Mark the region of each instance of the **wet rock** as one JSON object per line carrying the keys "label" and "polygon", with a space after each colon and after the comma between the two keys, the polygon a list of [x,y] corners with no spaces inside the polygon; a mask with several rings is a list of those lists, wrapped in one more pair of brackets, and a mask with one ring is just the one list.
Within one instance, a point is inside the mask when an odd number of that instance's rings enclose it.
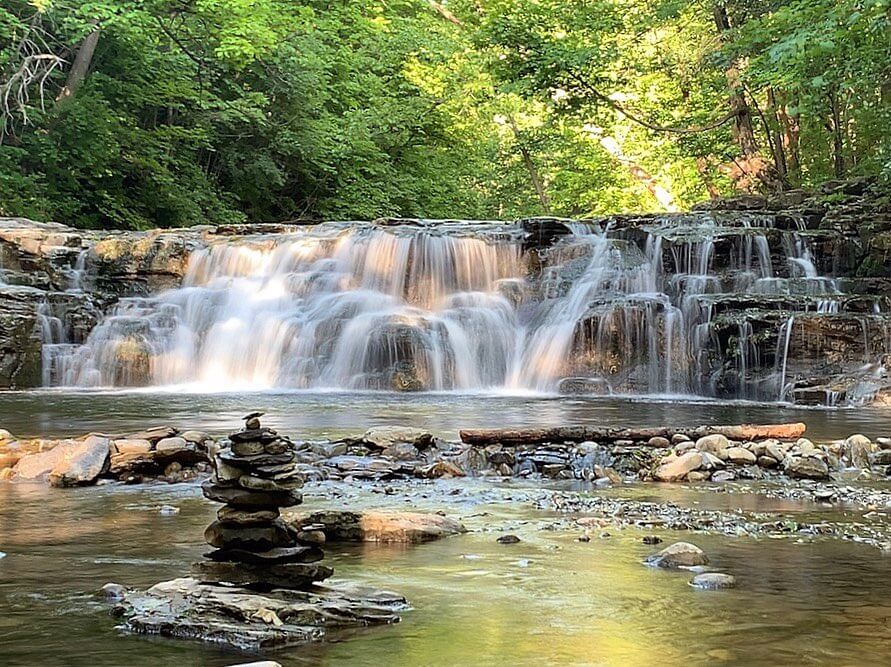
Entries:
{"label": "wet rock", "polygon": [[307,591],[274,591],[259,593],[242,588],[203,584],[193,578],[182,578],[157,584],[143,593],[129,593],[119,609],[124,618],[122,629],[130,632],[212,642],[247,651],[268,650],[323,639],[328,632],[346,628],[398,622],[397,612],[408,607],[405,599],[393,593],[347,584],[316,585]]}
{"label": "wet rock", "polygon": [[891,449],[883,449],[876,452],[872,456],[872,463],[876,465],[882,466],[886,466],[891,465]]}
{"label": "wet rock", "polygon": [[714,482],[725,482],[732,481],[736,479],[736,473],[732,471],[728,470],[721,470],[712,474],[711,480]]}
{"label": "wet rock", "polygon": [[764,455],[765,456],[759,456],[757,460],[757,464],[761,467],[766,468],[774,468],[778,466],[779,462],[773,457]]}
{"label": "wet rock", "polygon": [[711,473],[703,471],[693,471],[687,474],[687,481],[692,482],[699,482],[706,481],[711,477]]}
{"label": "wet rock", "polygon": [[791,477],[801,479],[814,479],[818,480],[828,478],[829,472],[827,464],[818,458],[798,456],[790,456],[785,459],[783,465],[783,469],[786,474]]}
{"label": "wet rock", "polygon": [[277,507],[260,509],[253,511],[231,507],[225,505],[218,510],[217,515],[219,521],[224,524],[239,525],[247,526],[254,525],[266,524],[273,521],[279,517],[280,513]]}
{"label": "wet rock", "polygon": [[734,576],[726,574],[714,572],[705,573],[699,574],[692,578],[689,583],[693,587],[705,590],[711,590],[726,589],[736,587],[736,581]]}
{"label": "wet rock", "polygon": [[647,535],[642,538],[642,543],[649,545],[653,545],[661,543],[663,541],[660,537],[653,535]]}
{"label": "wet rock", "polygon": [[697,451],[692,451],[685,454],[661,465],[654,471],[653,476],[657,481],[670,482],[679,481],[685,478],[687,474],[700,468],[703,462],[701,454]]}
{"label": "wet rock", "polygon": [[686,442],[692,442],[688,435],[681,433],[672,434],[671,441],[672,444],[677,445]]}
{"label": "wet rock", "polygon": [[709,560],[706,554],[698,547],[690,543],[684,542],[677,542],[670,545],[659,552],[648,556],[645,562],[650,565],[665,568],[693,567],[708,564]]}
{"label": "wet rock", "polygon": [[666,438],[658,436],[654,436],[647,441],[647,445],[651,447],[658,448],[668,448],[672,443]]}
{"label": "wet rock", "polygon": [[215,521],[208,526],[204,533],[205,541],[212,546],[220,548],[242,548],[250,550],[266,550],[279,547],[290,546],[296,538],[295,531],[282,521],[275,520],[266,524],[258,525],[240,525],[224,524],[219,521]]}
{"label": "wet rock", "polygon": [[303,495],[295,490],[280,492],[260,492],[234,487],[222,486],[206,480],[202,485],[202,489],[206,498],[231,505],[236,508],[250,508],[289,507],[301,504]]}
{"label": "wet rock", "polygon": [[515,544],[521,541],[519,537],[512,534],[502,535],[502,536],[498,537],[496,541],[500,544]]}
{"label": "wet rock", "polygon": [[326,541],[340,541],[394,543],[420,543],[466,532],[466,528],[458,520],[436,514],[409,512],[394,512],[372,511],[356,512],[331,510],[308,513],[289,513],[285,519],[298,530],[303,530],[308,526],[317,526],[323,531]]}
{"label": "wet rock", "polygon": [[103,585],[99,591],[101,596],[108,601],[117,602],[124,599],[126,594],[126,589],[120,584],[110,582]]}

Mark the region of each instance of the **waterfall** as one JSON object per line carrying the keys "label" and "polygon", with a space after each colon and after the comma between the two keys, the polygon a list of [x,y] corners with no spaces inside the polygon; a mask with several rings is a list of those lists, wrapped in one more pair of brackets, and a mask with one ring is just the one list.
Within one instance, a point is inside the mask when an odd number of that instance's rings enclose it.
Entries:
{"label": "waterfall", "polygon": [[[846,317],[844,296],[835,279],[820,275],[805,232],[774,228],[772,217],[756,215],[716,219],[713,214],[676,214],[623,226],[610,219],[566,224],[564,235],[550,247],[524,249],[523,226],[461,223],[323,223],[286,233],[213,239],[192,252],[182,286],[153,295],[121,298],[81,344],[64,343],[44,308],[45,384],[83,387],[188,386],[202,391],[267,389],[544,392],[580,390],[624,394],[695,395],[777,400],[788,398],[793,325],[810,317]],[[69,292],[80,294],[90,279],[88,262],[82,253],[70,271]]]}

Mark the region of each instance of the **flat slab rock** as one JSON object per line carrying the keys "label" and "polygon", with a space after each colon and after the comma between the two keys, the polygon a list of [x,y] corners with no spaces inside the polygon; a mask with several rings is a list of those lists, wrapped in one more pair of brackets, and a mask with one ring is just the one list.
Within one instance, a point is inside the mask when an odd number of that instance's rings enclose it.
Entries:
{"label": "flat slab rock", "polygon": [[298,528],[310,525],[321,525],[327,541],[377,542],[382,543],[420,543],[466,532],[466,528],[457,520],[436,514],[429,513],[368,511],[358,512],[329,510],[307,513],[289,513],[283,518]]}
{"label": "flat slab rock", "polygon": [[398,612],[408,609],[407,600],[396,593],[345,583],[318,585],[307,591],[274,590],[267,593],[260,593],[237,587],[203,584],[193,578],[180,578],[156,584],[144,592],[130,591],[114,609],[124,619],[119,629],[129,632],[217,643],[248,651],[267,650],[320,640],[333,632],[350,628],[399,622]]}

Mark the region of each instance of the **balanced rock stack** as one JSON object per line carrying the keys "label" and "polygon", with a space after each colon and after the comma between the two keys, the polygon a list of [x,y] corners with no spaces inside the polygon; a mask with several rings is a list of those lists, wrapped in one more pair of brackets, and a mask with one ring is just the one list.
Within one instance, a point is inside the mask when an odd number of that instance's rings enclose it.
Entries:
{"label": "balanced rock stack", "polygon": [[214,455],[214,475],[202,487],[205,497],[226,504],[217,512],[218,519],[205,530],[205,539],[215,550],[205,555],[209,560],[193,564],[192,574],[203,582],[224,583],[266,590],[273,588],[303,589],[332,575],[333,569],[317,563],[323,558],[323,551],[316,545],[299,543],[298,531],[280,519],[280,508],[298,505],[302,502],[301,488],[304,480],[297,468],[294,444],[271,429],[261,427],[259,418],[263,413],[252,413],[245,417],[245,428],[229,436],[229,444]]}

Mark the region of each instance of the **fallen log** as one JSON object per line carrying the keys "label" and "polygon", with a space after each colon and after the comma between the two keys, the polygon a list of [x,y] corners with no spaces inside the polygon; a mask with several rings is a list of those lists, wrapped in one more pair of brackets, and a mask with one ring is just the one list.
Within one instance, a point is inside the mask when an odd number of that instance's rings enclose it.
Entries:
{"label": "fallen log", "polygon": [[720,434],[730,439],[744,441],[770,439],[791,440],[802,437],[806,429],[805,423],[789,423],[764,425],[747,424],[737,425],[707,425],[692,427],[612,428],[580,426],[545,428],[501,429],[468,429],[460,431],[460,438],[465,443],[476,446],[499,444],[511,446],[590,441],[609,443],[621,440],[646,441],[654,437],[670,438],[675,434],[683,434],[693,439],[707,435]]}

